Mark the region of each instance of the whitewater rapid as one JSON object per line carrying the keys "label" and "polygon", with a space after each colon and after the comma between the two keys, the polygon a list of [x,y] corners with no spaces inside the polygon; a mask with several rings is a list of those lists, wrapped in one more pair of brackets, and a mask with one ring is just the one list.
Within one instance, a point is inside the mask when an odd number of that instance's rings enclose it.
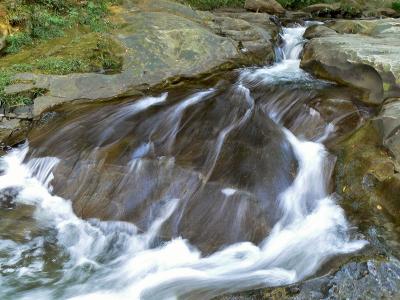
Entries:
{"label": "whitewater rapid", "polygon": [[[19,243],[9,240],[0,240],[0,253],[13,253],[8,255],[0,255],[0,266],[3,270],[0,276],[0,298],[5,299],[198,299],[209,299],[217,295],[254,288],[284,285],[297,282],[315,273],[322,264],[334,256],[353,252],[362,248],[367,241],[349,239],[349,227],[342,209],[327,191],[334,161],[321,142],[335,129],[329,126],[313,141],[299,139],[288,129],[283,127],[282,116],[288,107],[283,108],[278,105],[271,105],[268,109],[268,116],[282,128],[298,162],[297,174],[292,184],[277,199],[281,216],[269,235],[258,245],[247,242],[236,243],[206,257],[187,241],[181,238],[163,241],[158,238],[158,232],[163,223],[169,218],[180,202],[179,198],[166,199],[148,230],[143,233],[131,223],[80,219],[75,215],[70,201],[53,194],[51,184],[53,177],[52,171],[59,162],[57,157],[43,157],[26,161],[29,146],[29,142],[1,158],[0,190],[13,189],[17,191],[16,204],[33,207],[32,218],[52,234],[54,242],[61,250],[63,258],[57,281],[35,281],[31,289],[22,291],[14,288],[12,280],[18,280],[30,284],[30,278],[43,275],[47,266],[41,259],[43,253],[37,253],[36,259],[23,266],[18,265],[26,248],[36,243],[43,243],[43,238],[39,235],[32,236],[31,243]],[[254,102],[249,87],[259,85],[314,80],[300,68],[299,56],[304,43],[303,36],[306,27],[283,28],[282,38],[284,42],[280,49],[281,59],[272,67],[242,70],[236,85],[237,93],[242,93],[248,104],[248,112],[234,126],[240,126],[254,108]],[[175,110],[184,110],[213,93],[215,89],[208,89],[192,95],[168,112],[171,118],[179,118],[180,114]],[[146,97],[133,104],[129,113],[138,113],[166,100],[167,94],[154,97]],[[135,159],[148,149],[149,145],[143,144],[132,156],[132,170],[134,170]],[[166,132],[169,143],[173,143],[178,128]],[[228,198],[235,194],[235,189],[227,188],[221,191]],[[227,128],[217,141],[222,144],[232,128]],[[104,131],[105,136],[112,133]]]}

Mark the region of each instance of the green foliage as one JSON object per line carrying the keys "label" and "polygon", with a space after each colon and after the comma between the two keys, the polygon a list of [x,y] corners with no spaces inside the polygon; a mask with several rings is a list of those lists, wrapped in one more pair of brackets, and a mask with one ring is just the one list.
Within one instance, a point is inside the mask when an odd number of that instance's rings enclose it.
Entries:
{"label": "green foliage", "polygon": [[97,32],[101,32],[106,30],[108,24],[104,20],[105,15],[106,17],[108,3],[99,1],[89,1],[86,6],[85,10],[83,10],[79,16],[79,20],[80,24],[89,26],[91,30]]}
{"label": "green foliage", "polygon": [[362,11],[360,7],[356,7],[350,4],[346,3],[342,3],[340,7],[341,10],[344,17],[346,18],[350,18],[359,17],[362,15]]}
{"label": "green foliage", "polygon": [[397,0],[392,3],[392,8],[397,11],[400,12],[400,0]]}
{"label": "green foliage", "polygon": [[115,54],[117,45],[109,40],[105,39],[99,39],[95,48],[90,58],[91,62],[96,62],[97,67],[102,69],[103,71],[114,72],[120,70],[122,66],[122,58],[116,55]]}
{"label": "green foliage", "polygon": [[18,52],[22,47],[33,44],[33,40],[29,34],[25,32],[20,32],[13,35],[8,36],[6,40],[7,44],[7,49],[6,47],[5,52],[9,54]]}
{"label": "green foliage", "polygon": [[203,10],[210,10],[225,7],[233,7],[235,8],[244,7],[245,0],[183,0],[182,2],[195,8]]}
{"label": "green foliage", "polygon": [[61,16],[52,13],[46,10],[42,10],[36,6],[32,12],[30,27],[30,31],[32,39],[50,39],[55,37],[62,36],[65,28],[67,28],[70,24],[69,20]]}

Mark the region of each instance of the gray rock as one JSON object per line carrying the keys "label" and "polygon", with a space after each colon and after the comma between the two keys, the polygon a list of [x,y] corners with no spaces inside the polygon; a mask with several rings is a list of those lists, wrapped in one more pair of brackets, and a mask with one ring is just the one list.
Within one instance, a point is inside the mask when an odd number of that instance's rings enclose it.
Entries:
{"label": "gray rock", "polygon": [[398,98],[396,99],[390,99],[385,102],[380,113],[374,120],[375,124],[377,127],[381,135],[383,145],[390,150],[398,162],[400,162],[400,99]]}
{"label": "gray rock", "polygon": [[18,83],[8,86],[5,87],[4,92],[7,94],[17,94],[25,92],[28,92],[34,88],[36,86],[32,83]]}
{"label": "gray rock", "polygon": [[275,60],[274,49],[279,31],[277,26],[270,19],[270,15],[265,13],[248,13],[216,13],[216,15],[211,22],[208,23],[215,33],[231,38],[238,43],[239,48],[244,56],[250,61],[257,63],[271,63]]}

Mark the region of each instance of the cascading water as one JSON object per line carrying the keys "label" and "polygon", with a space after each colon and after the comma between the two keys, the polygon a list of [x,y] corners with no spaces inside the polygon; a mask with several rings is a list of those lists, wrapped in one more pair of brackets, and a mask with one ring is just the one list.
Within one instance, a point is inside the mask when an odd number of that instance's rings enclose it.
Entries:
{"label": "cascading water", "polygon": [[[1,158],[0,189],[9,205],[1,208],[0,271],[0,299],[208,299],[220,294],[255,288],[288,284],[301,280],[315,273],[324,262],[336,255],[356,251],[365,245],[366,241],[349,241],[348,226],[343,211],[327,191],[334,161],[320,142],[334,131],[332,124],[320,127],[310,141],[296,137],[293,132],[301,131],[301,122],[315,128],[315,110],[304,110],[289,122],[287,116],[296,110],[295,103],[271,99],[265,102],[253,98],[253,91],[261,86],[314,81],[299,68],[299,57],[303,44],[304,27],[283,28],[282,59],[272,67],[241,71],[237,82],[230,87],[230,97],[238,99],[242,105],[226,123],[221,122],[219,131],[207,129],[203,144],[212,143],[212,150],[193,154],[202,165],[180,176],[175,169],[179,160],[180,167],[189,165],[185,156],[202,147],[195,145],[192,150],[180,136],[188,124],[207,108],[222,93],[218,85],[212,89],[199,91],[163,110],[163,105],[167,105],[168,94],[142,99],[117,109],[100,123],[92,126],[98,129],[97,140],[87,142],[79,151],[80,160],[90,163],[80,165],[74,154],[75,143],[67,150],[63,144],[64,158],[41,155],[34,157],[30,155],[28,143]],[[75,214],[71,201],[53,194],[54,170],[67,158],[72,160],[72,171],[79,167],[78,180],[81,184],[71,195],[79,195],[86,184],[94,179],[91,167],[92,161],[98,161],[97,168],[107,165],[112,153],[100,159],[104,147],[115,149],[117,128],[134,128],[128,123],[150,109],[156,113],[156,120],[142,120],[136,126],[135,137],[126,129],[124,144],[135,140],[133,148],[122,161],[129,166],[122,173],[130,173],[115,185],[113,177],[105,181],[121,194],[126,185],[139,185],[145,175],[151,182],[162,181],[162,177],[172,177],[172,183],[161,192],[144,194],[158,199],[150,208],[151,216],[145,229],[123,221],[100,221],[96,219],[83,220]],[[220,185],[216,185],[220,160],[227,155],[224,146],[233,144],[240,131],[256,120],[254,116],[263,116],[275,121],[267,126],[281,133],[274,138],[282,137],[281,152],[293,153],[297,164],[281,170],[268,166],[260,166],[261,170],[269,168],[276,173],[290,173],[290,168],[295,169],[295,177],[291,180],[277,174],[267,181],[260,176],[261,183],[253,186],[247,184],[248,191],[238,188],[239,184],[226,180]],[[205,254],[183,237],[176,236],[166,239],[163,230],[184,221],[184,209],[199,211],[190,201],[214,197],[214,192],[204,195],[200,191],[209,184],[209,191],[218,190],[222,205],[212,201],[208,211],[220,210],[223,217],[228,207],[235,205],[233,220],[238,220],[227,226],[237,241]],[[258,244],[246,241],[247,237],[239,234],[247,221],[246,217],[256,198],[266,197],[265,212],[273,210],[275,218],[268,233],[261,230],[264,235]],[[196,237],[200,235],[199,246],[211,233],[206,231],[208,224],[199,220],[200,225],[194,228]],[[80,115],[74,122],[64,128],[82,130],[86,125]],[[3,211],[11,213],[16,206],[25,212],[22,219],[14,220]],[[277,194],[269,194],[269,184],[282,186],[282,191]],[[270,155],[256,143],[251,153]],[[61,131],[54,134],[54,139],[68,140]],[[184,117],[184,112],[193,107],[195,113],[189,118]],[[176,155],[171,155],[176,144],[183,145]],[[256,170],[255,164],[263,163],[250,161],[250,173]],[[196,135],[196,127],[190,128],[188,135]],[[208,119],[203,116],[201,126],[207,126]],[[264,130],[264,125],[258,125],[256,132]],[[146,172],[154,163],[155,172]],[[46,149],[51,146],[49,142],[40,146]],[[155,162],[149,160],[150,155],[156,156]],[[264,220],[264,209],[258,220]],[[82,216],[88,208],[82,206]],[[237,151],[229,148],[228,154]],[[283,156],[282,161],[288,160],[288,156]],[[118,205],[113,211],[120,212]]]}

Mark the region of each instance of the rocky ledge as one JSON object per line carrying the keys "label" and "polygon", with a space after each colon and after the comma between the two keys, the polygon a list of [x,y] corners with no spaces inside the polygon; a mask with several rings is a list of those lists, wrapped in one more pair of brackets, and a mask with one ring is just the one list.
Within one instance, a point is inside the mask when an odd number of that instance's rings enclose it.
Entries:
{"label": "rocky ledge", "polygon": [[324,26],[315,26],[308,29],[306,37],[312,38],[305,48],[301,66],[308,71],[318,77],[350,85],[364,91],[363,101],[372,104],[381,104],[385,99],[400,96],[400,45],[400,19],[383,19],[381,20],[363,20],[353,21],[341,20],[328,23]]}
{"label": "rocky ledge", "polygon": [[[274,61],[274,46],[280,29],[270,19],[269,14],[248,12],[238,13],[215,13],[196,11],[184,5],[164,0],[141,1],[126,1],[124,6],[113,8],[110,21],[115,29],[109,33],[109,37],[122,48],[122,71],[117,74],[104,74],[88,73],[61,75],[51,75],[32,73],[17,74],[14,79],[16,83],[5,88],[6,94],[18,94],[36,90],[45,91],[33,97],[33,106],[30,112],[33,118],[37,117],[45,110],[53,105],[76,100],[105,100],[140,93],[152,86],[173,83],[185,78],[192,78],[246,64],[268,63]],[[5,137],[10,133],[5,126],[6,132],[1,136]],[[13,117],[6,112],[6,117]]]}
{"label": "rocky ledge", "polygon": [[116,74],[80,73],[61,75],[52,75],[36,73],[19,73],[14,78],[15,83],[6,87],[5,93],[11,95],[30,94],[33,102],[31,106],[3,111],[3,120],[0,127],[0,138],[7,144],[13,144],[23,139],[29,123],[25,121],[38,117],[47,108],[61,103],[80,100],[86,101],[105,100],[142,93],[152,87],[159,85],[167,85],[178,82],[183,79],[194,78],[243,65],[271,63],[274,59],[274,47],[278,38],[279,27],[272,21],[268,13],[238,12],[221,12],[215,13],[198,11],[175,2],[163,0],[137,1],[124,1],[123,6],[112,7],[109,19],[114,28],[107,36],[116,46],[121,48],[122,64],[121,72]]}

